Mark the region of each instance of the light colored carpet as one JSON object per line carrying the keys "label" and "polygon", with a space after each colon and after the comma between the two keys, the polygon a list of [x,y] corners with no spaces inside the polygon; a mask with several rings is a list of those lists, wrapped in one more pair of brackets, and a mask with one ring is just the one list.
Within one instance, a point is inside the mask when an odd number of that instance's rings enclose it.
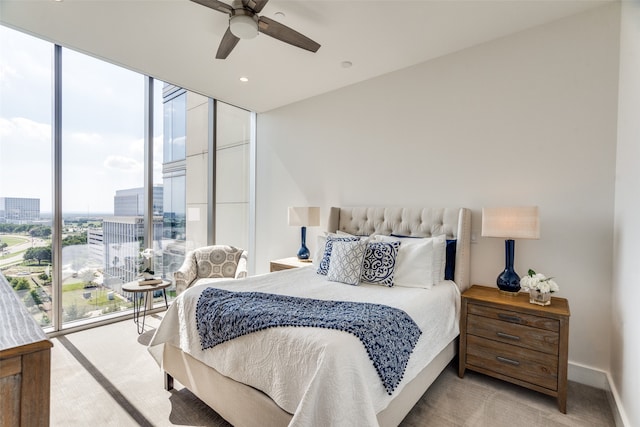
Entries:
{"label": "light colored carpet", "polygon": [[[176,382],[175,389],[169,392],[164,390],[162,373],[145,348],[160,320],[159,316],[147,317],[147,332],[137,335],[135,324],[130,320],[52,339],[54,346],[52,351],[51,422],[52,427],[99,426],[229,426],[220,416]],[[439,377],[401,424],[406,427],[431,426],[437,427],[460,426],[496,427],[569,426],[589,426],[598,427],[615,426],[605,391],[571,382],[569,386],[567,415],[560,413],[553,398],[479,374],[467,371],[464,379],[459,379],[453,362]]]}

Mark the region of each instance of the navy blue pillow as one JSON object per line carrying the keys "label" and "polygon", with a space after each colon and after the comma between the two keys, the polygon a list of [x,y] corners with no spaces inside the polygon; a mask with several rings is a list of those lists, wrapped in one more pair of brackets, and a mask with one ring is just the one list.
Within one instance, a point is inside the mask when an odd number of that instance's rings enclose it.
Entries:
{"label": "navy blue pillow", "polygon": [[445,271],[444,280],[454,280],[455,270],[455,260],[456,256],[457,240],[446,240],[446,252]]}

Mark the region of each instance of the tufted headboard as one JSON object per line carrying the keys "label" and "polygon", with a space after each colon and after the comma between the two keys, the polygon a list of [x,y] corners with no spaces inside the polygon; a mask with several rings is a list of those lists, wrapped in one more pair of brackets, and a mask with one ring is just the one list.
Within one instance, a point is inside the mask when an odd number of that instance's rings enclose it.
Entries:
{"label": "tufted headboard", "polygon": [[471,225],[471,211],[466,208],[373,207],[349,207],[345,208],[331,207],[328,225],[328,232],[341,231],[356,235],[369,235],[374,234],[395,235],[417,237],[430,237],[445,234],[447,239],[457,239],[456,248],[455,276],[454,280],[462,293],[470,286],[470,257]]}

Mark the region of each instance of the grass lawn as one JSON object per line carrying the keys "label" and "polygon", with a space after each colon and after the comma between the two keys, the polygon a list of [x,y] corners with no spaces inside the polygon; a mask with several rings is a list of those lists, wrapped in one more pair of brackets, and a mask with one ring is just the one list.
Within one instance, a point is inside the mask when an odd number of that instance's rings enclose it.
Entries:
{"label": "grass lawn", "polygon": [[85,288],[85,286],[84,282],[80,281],[81,282],[76,282],[63,284],[62,289],[63,287],[63,293],[73,291],[81,290]]}
{"label": "grass lawn", "polygon": [[7,243],[9,247],[30,241],[30,237],[26,237],[13,235],[0,235],[0,242],[2,242]]}
{"label": "grass lawn", "polygon": [[73,320],[86,317],[90,317],[91,312],[100,310],[104,313],[120,311],[123,308],[131,308],[133,303],[121,299],[116,296],[110,301],[107,294],[112,291],[108,288],[98,287],[85,288],[83,282],[76,282],[63,285],[63,304],[66,316],[66,320]]}

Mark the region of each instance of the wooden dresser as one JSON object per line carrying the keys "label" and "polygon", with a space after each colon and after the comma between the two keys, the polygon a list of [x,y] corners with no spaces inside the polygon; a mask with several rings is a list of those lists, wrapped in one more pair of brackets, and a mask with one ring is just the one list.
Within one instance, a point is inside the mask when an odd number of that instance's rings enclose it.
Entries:
{"label": "wooden dresser", "polygon": [[11,426],[39,426],[49,426],[50,394],[50,350],[52,345],[40,327],[30,315],[4,277],[0,274],[0,427]]}
{"label": "wooden dresser", "polygon": [[567,369],[569,318],[570,314],[567,300],[563,298],[552,298],[551,305],[545,307],[529,303],[529,294],[522,292],[515,296],[503,296],[496,288],[475,285],[462,294],[461,320],[460,327],[459,376],[463,377],[466,368],[556,397],[560,411],[566,414],[567,388]]}

